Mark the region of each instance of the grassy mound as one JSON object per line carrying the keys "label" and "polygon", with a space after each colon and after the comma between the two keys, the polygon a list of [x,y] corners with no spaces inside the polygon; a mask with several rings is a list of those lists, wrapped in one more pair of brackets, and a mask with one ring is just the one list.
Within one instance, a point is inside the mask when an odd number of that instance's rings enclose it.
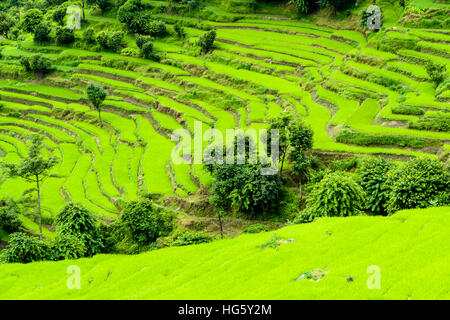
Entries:
{"label": "grassy mound", "polygon": [[[135,256],[100,255],[93,258],[74,261],[32,263],[27,265],[0,265],[0,299],[227,299],[450,299],[450,271],[447,264],[450,259],[450,207],[419,210],[406,210],[389,217],[324,218],[312,224],[291,226],[276,231],[276,235],[285,240],[293,239],[294,242],[279,240],[273,241],[275,249],[268,246],[260,247],[273,238],[273,234],[269,232],[218,241],[212,243],[185,247],[172,247]],[[81,290],[68,290],[66,284],[69,276],[66,272],[69,265],[78,265],[81,270]],[[367,280],[372,274],[367,273],[368,266],[377,265],[381,273],[381,289],[368,289]],[[318,275],[321,281],[310,281],[308,275]]]}

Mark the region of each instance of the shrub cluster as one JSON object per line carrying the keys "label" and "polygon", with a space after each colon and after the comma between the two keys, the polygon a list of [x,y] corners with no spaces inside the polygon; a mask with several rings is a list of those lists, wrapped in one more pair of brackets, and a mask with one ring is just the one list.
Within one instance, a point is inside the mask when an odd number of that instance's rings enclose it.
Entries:
{"label": "shrub cluster", "polygon": [[393,145],[403,147],[417,148],[419,149],[425,147],[425,140],[421,138],[404,136],[388,135],[382,135],[368,134],[360,132],[354,132],[347,129],[343,129],[336,138],[336,141],[348,144],[362,145],[366,146],[373,145]]}
{"label": "shrub cluster", "polygon": [[400,105],[392,107],[392,113],[396,114],[411,115],[422,115],[425,113],[423,109],[419,107],[415,106],[403,105]]}
{"label": "shrub cluster", "polygon": [[424,118],[417,120],[413,121],[409,121],[408,126],[409,128],[413,129],[422,130],[426,130],[444,132],[449,132],[450,130],[450,119],[448,118],[440,118],[425,116]]}

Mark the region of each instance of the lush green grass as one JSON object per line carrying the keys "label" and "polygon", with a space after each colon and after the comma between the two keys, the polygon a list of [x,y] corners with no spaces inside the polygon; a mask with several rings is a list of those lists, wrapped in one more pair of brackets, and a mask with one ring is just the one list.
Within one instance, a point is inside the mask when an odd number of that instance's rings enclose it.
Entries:
{"label": "lush green grass", "polygon": [[[235,239],[220,240],[209,244],[163,249],[135,256],[100,255],[93,258],[74,261],[32,263],[27,265],[13,264],[0,266],[0,298],[9,299],[226,299],[449,299],[450,271],[448,264],[450,257],[450,222],[449,207],[399,212],[389,217],[323,218],[311,224],[290,226],[275,232],[285,239],[294,239],[293,243],[281,244],[277,250],[257,248],[271,238],[271,232],[254,235],[242,235]],[[72,264],[81,268],[81,290],[68,290],[66,284],[68,276],[66,268]],[[369,289],[366,285],[371,274],[367,272],[369,265],[380,267],[380,289]],[[322,281],[296,280],[301,274],[315,269],[321,269],[327,272]],[[353,277],[354,282],[345,281],[348,276]]]}

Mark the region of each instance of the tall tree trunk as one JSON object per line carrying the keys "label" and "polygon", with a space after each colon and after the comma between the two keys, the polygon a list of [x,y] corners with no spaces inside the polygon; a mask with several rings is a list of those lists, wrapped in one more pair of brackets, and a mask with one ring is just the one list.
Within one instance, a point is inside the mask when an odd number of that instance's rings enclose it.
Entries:
{"label": "tall tree trunk", "polygon": [[101,113],[100,108],[98,111],[99,115],[100,127],[103,127],[101,115]]}
{"label": "tall tree trunk", "polygon": [[302,198],[302,182],[300,177],[299,182],[299,199],[301,202]]}
{"label": "tall tree trunk", "polygon": [[283,154],[279,173],[280,179],[282,175],[282,173],[283,167],[285,159],[286,154],[286,150]]}
{"label": "tall tree trunk", "polygon": [[85,22],[85,0],[83,0],[82,3],[82,12],[83,16],[82,21]]}
{"label": "tall tree trunk", "polygon": [[40,235],[39,239],[42,240],[42,224],[41,207],[40,192],[39,175],[36,175],[37,192],[38,200],[38,206],[39,224]]}
{"label": "tall tree trunk", "polygon": [[220,212],[218,215],[218,217],[220,226],[221,236],[222,240],[224,238],[223,233],[223,226]]}

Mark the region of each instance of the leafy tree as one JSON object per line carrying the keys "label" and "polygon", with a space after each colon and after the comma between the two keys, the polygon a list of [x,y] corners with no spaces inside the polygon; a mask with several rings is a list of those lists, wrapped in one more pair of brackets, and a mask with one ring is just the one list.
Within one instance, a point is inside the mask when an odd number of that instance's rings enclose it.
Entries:
{"label": "leafy tree", "polygon": [[216,37],[216,32],[215,30],[211,30],[200,36],[200,37],[197,43],[203,53],[207,53],[213,50],[214,46],[214,42]]}
{"label": "leafy tree", "polygon": [[64,24],[64,20],[67,10],[65,7],[62,6],[55,9],[52,14],[52,19],[61,26],[65,25]]}
{"label": "leafy tree", "polygon": [[87,0],[87,3],[90,5],[95,5],[99,7],[102,13],[104,12],[112,6],[112,4],[111,0]]}
{"label": "leafy tree", "polygon": [[20,24],[21,29],[25,31],[26,32],[34,32],[37,26],[42,22],[43,14],[39,9],[31,9],[27,11],[26,11],[22,17]]}
{"label": "leafy tree", "polygon": [[333,172],[324,176],[321,181],[315,184],[311,192],[307,197],[307,204],[306,213],[316,217],[350,216],[358,215],[361,211],[365,202],[365,194],[362,188],[348,174],[341,172]]}
{"label": "leafy tree", "polygon": [[429,207],[435,205],[446,205],[450,204],[448,201],[450,197],[450,178],[449,169],[444,167],[444,165],[435,159],[421,158],[416,158],[397,168],[390,173],[387,183],[390,188],[390,197],[387,209],[390,214],[402,209],[423,208]]}
{"label": "leafy tree", "polygon": [[148,34],[154,37],[163,37],[167,35],[167,30],[166,25],[163,21],[157,20],[159,21],[152,21],[150,25],[148,30]]}
{"label": "leafy tree", "polygon": [[143,10],[143,6],[141,2],[141,0],[128,0],[118,9],[117,16],[118,20],[122,23],[129,25],[135,17],[136,14],[142,10]]}
{"label": "leafy tree", "polygon": [[43,241],[39,241],[32,237],[24,233],[14,233],[10,235],[9,246],[5,251],[1,259],[8,263],[30,263],[30,262],[46,260],[50,257],[50,249],[48,244]]}
{"label": "leafy tree", "polygon": [[147,59],[152,57],[153,55],[153,43],[151,42],[146,42],[143,46],[141,50],[143,57],[147,58]]}
{"label": "leafy tree", "polygon": [[5,12],[0,12],[0,35],[7,36],[9,31],[15,26],[16,22],[14,18],[9,14]]}
{"label": "leafy tree", "polygon": [[103,125],[101,115],[102,104],[105,99],[107,95],[107,93],[105,89],[101,86],[94,83],[90,83],[87,88],[87,91],[88,97],[95,109],[98,111],[100,124],[101,128]]}
{"label": "leafy tree", "polygon": [[142,34],[149,34],[152,28],[153,23],[152,18],[152,17],[149,13],[141,11],[138,11],[134,16],[132,20],[127,24],[127,28],[131,31],[135,33]]}
{"label": "leafy tree", "polygon": [[50,170],[57,164],[57,159],[53,157],[48,158],[44,158],[41,153],[43,145],[41,136],[37,135],[33,135],[32,138],[31,143],[28,147],[28,155],[19,164],[15,164],[4,162],[2,162],[2,166],[8,177],[20,177],[28,181],[36,184],[37,198],[38,203],[37,208],[39,218],[40,240],[42,240],[42,227],[41,204],[41,191],[40,187],[43,181],[50,176]]}
{"label": "leafy tree", "polygon": [[34,41],[37,43],[42,43],[47,42],[50,40],[50,36],[51,28],[47,23],[41,23],[35,28]]}
{"label": "leafy tree", "polygon": [[295,6],[298,12],[303,13],[307,13],[309,10],[309,1],[307,0],[289,0],[289,4],[291,4]]}
{"label": "leafy tree", "polygon": [[358,182],[365,191],[366,193],[366,197],[365,208],[371,213],[377,215],[385,215],[387,212],[387,206],[389,199],[389,190],[387,185],[388,175],[389,171],[393,168],[393,164],[382,158],[372,159],[364,159],[358,169]]}
{"label": "leafy tree", "polygon": [[160,208],[154,206],[150,200],[144,199],[145,200],[133,201],[127,204],[120,217],[120,220],[129,231],[133,240],[142,246],[146,246],[154,242],[158,237],[166,235],[172,230],[172,218]]}
{"label": "leafy tree", "polygon": [[108,32],[102,31],[97,34],[97,35],[96,39],[98,43],[103,49],[112,51],[117,52],[122,48],[124,47],[123,39],[124,35],[124,33],[120,31],[112,32]]}
{"label": "leafy tree", "polygon": [[[74,237],[82,242],[86,250],[85,255],[90,257],[100,252],[102,248],[102,241],[96,221],[92,214],[90,212],[80,205],[71,203],[66,205],[58,215],[56,221],[56,229],[60,236],[67,237]],[[72,243],[69,247],[73,247]],[[76,255],[78,254],[75,250]]]}
{"label": "leafy tree", "polygon": [[74,30],[66,27],[58,27],[56,30],[56,41],[58,45],[68,45],[72,44],[75,40]]}
{"label": "leafy tree", "polygon": [[278,130],[279,142],[279,157],[280,163],[279,172],[281,177],[285,160],[288,150],[290,146],[290,142],[289,127],[292,121],[293,117],[291,113],[283,112],[278,117],[270,118],[268,121],[268,132],[267,143],[268,151],[270,152],[271,141],[272,139],[272,133],[271,135],[272,130]]}

